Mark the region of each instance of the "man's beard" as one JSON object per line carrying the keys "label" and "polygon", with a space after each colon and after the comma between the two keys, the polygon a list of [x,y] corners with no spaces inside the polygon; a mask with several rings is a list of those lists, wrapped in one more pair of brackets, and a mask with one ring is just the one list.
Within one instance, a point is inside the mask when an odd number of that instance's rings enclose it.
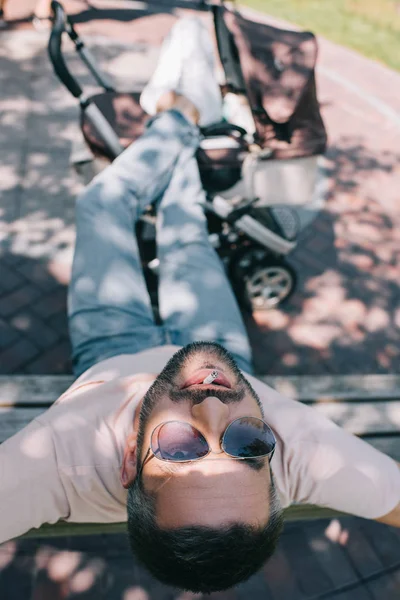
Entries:
{"label": "man's beard", "polygon": [[[211,342],[194,342],[177,351],[168,362],[144,396],[140,412],[137,439],[137,449],[138,471],[140,467],[145,428],[151,414],[158,401],[166,395],[174,403],[189,401],[192,405],[201,403],[207,397],[214,395],[224,404],[240,403],[248,392],[254,399],[263,414],[261,402],[255,391],[237,366],[231,354],[219,344]],[[228,368],[229,374],[234,376],[235,381],[232,389],[223,388],[215,390],[196,388],[192,389],[188,388],[181,389],[176,386],[176,380],[185,364],[193,357],[203,352],[206,358],[200,368],[215,368],[215,364],[211,364],[213,359],[218,361]]]}

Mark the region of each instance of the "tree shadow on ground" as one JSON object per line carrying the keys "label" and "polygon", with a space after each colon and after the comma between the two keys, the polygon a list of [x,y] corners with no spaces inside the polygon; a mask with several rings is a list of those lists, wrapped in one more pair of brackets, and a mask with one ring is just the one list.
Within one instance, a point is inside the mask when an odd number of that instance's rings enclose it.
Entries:
{"label": "tree shadow on ground", "polygon": [[69,340],[66,308],[67,290],[60,268],[53,276],[51,262],[40,259],[34,259],[21,255],[16,255],[5,252],[0,256],[0,375],[8,375],[14,373],[37,374],[63,374],[71,372],[71,349]]}
{"label": "tree shadow on ground", "polygon": [[378,154],[351,140],[343,140],[343,145],[330,148],[328,154],[330,165],[325,171],[332,184],[325,208],[311,225],[302,233],[297,247],[289,257],[299,276],[298,290],[286,304],[268,314],[256,314],[247,320],[255,350],[256,371],[268,374],[377,373],[396,372],[398,368],[400,335],[398,306],[400,297],[399,278],[400,236],[399,232],[400,214],[395,209],[389,212],[380,199],[363,193],[363,181],[384,175],[395,180],[396,167],[400,157],[393,153]]}
{"label": "tree shadow on ground", "polygon": [[[332,161],[330,176],[335,184],[326,209],[303,234],[296,251],[290,259],[297,268],[300,278],[298,291],[285,308],[271,312],[263,323],[256,314],[249,322],[260,372],[270,373],[385,372],[396,369],[398,307],[398,216],[386,213],[375,197],[368,197],[361,192],[360,177],[376,173],[390,173],[399,156],[391,155],[384,158],[360,144],[342,144],[327,154]],[[1,129],[2,175],[1,233],[3,244],[1,284],[7,286],[2,297],[23,290],[22,294],[7,299],[6,310],[0,327],[14,327],[14,332],[3,329],[2,341],[7,335],[24,336],[27,355],[31,344],[43,343],[43,352],[54,353],[57,341],[46,342],[46,324],[59,332],[59,340],[66,341],[65,296],[68,277],[60,268],[62,252],[71,250],[73,241],[73,200],[77,189],[66,173],[70,146],[77,130],[78,113],[74,104],[60,88],[45,88],[52,77],[50,69],[40,71],[46,59],[42,47],[31,60],[2,57],[2,87],[7,89],[8,112],[2,105]],[[31,540],[12,542],[0,552],[0,597],[4,600],[17,597],[64,599],[114,598],[118,600],[170,599],[191,600],[194,596],[163,588],[132,563],[124,536],[40,541]],[[237,590],[213,596],[220,600],[237,597],[268,598],[307,597],[303,589],[324,592],[342,570],[334,569],[326,575],[314,576],[318,565],[311,553],[320,551],[323,561],[329,546],[343,560],[348,532],[343,524],[334,542],[324,534],[327,522],[318,536],[289,527],[283,536],[294,531],[261,574]],[[8,366],[7,372],[61,372],[68,369],[69,349],[60,350],[60,366],[32,367],[37,355],[25,359],[24,367]],[[357,525],[352,560],[357,559],[360,537]],[[354,586],[359,584],[358,576],[352,572]],[[386,545],[382,565],[388,564]],[[17,336],[5,346],[6,350],[17,341]],[[22,80],[30,84],[26,89],[20,87]],[[37,330],[33,324],[33,316],[38,319]],[[22,346],[15,356],[22,358]],[[59,269],[53,272],[55,260]],[[398,561],[398,548],[393,555]]]}
{"label": "tree shadow on ground", "polygon": [[[274,600],[278,598],[302,598],[306,600],[316,600],[320,598],[335,598],[341,590],[361,598],[368,593],[359,573],[366,551],[375,566],[374,577],[381,591],[399,591],[399,583],[394,572],[391,580],[390,571],[397,565],[400,540],[397,530],[377,523],[355,518],[343,518],[339,520],[319,520],[312,523],[290,523],[286,525],[276,552],[262,570],[245,583],[228,591],[208,595],[194,594],[170,588],[159,583],[135,563],[130,552],[127,536],[120,534],[45,539],[24,539],[9,542],[0,546],[0,590],[2,600],[31,597],[37,600],[86,600],[111,598],[115,600],[234,600],[238,598],[251,598],[255,600]],[[382,540],[382,544],[376,544],[376,539]],[[360,552],[360,540],[364,548]],[[383,527],[386,534],[382,538]]]}
{"label": "tree shadow on ground", "polygon": [[[331,182],[331,189],[325,208],[313,223],[302,233],[296,249],[289,258],[299,277],[298,289],[286,305],[265,315],[246,317],[253,345],[257,372],[273,374],[294,374],[391,372],[398,363],[399,322],[398,303],[399,213],[389,209],[375,195],[366,193],[364,183],[381,177],[394,178],[399,155],[369,149],[359,140],[342,138],[341,143],[328,149],[326,175]],[[67,166],[72,142],[79,135],[77,107],[52,74],[42,39],[29,58],[20,43],[14,55],[6,49],[2,51],[0,76],[3,89],[7,89],[0,122],[2,243],[5,252],[45,266],[56,263],[63,269],[71,258],[74,234],[74,198],[81,188]],[[116,63],[123,55],[131,70],[130,55],[143,61],[143,46],[132,44],[126,51],[118,44],[92,42],[88,43],[99,56],[101,65],[112,75],[116,74]],[[76,57],[70,53],[68,57],[74,70],[84,84],[89,82],[89,77]],[[126,67],[125,62],[118,72],[119,81],[123,81]]]}

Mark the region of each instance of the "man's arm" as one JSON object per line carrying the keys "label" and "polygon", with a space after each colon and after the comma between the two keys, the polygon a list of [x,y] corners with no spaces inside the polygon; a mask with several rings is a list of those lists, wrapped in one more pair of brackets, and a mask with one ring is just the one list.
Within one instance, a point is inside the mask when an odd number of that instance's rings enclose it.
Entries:
{"label": "man's arm", "polygon": [[51,433],[49,427],[33,421],[26,427],[0,445],[0,543],[19,536],[23,534],[33,527],[39,527],[44,523],[53,523],[68,516],[69,509],[65,493],[59,476]]}

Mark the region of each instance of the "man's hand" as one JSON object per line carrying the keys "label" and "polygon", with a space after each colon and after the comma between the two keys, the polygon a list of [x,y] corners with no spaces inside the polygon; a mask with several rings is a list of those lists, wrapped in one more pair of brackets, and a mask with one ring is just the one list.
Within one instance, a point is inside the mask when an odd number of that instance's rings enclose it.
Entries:
{"label": "man's hand", "polygon": [[[395,527],[399,527],[400,529],[400,500],[399,502],[395,508],[395,509],[386,515],[380,518],[376,519],[378,521]],[[398,463],[399,469],[400,467],[400,463]]]}

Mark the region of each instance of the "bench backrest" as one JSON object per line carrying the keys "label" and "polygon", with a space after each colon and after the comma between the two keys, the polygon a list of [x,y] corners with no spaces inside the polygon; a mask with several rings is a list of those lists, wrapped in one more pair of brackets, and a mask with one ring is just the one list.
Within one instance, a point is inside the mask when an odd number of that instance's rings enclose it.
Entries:
{"label": "bench backrest", "polygon": [[[258,377],[263,381],[283,394],[312,406],[351,433],[361,437],[378,449],[400,462],[400,375],[368,375],[366,376],[310,376],[288,377]],[[0,443],[11,436],[48,408],[73,382],[72,376],[25,376],[0,376]],[[37,537],[43,536],[68,535],[126,531],[126,524],[74,524],[61,522],[51,526],[46,525],[37,530],[32,530],[28,535]],[[320,518],[337,514],[332,511],[313,506],[303,505],[290,507],[285,513],[285,519],[291,520]]]}

